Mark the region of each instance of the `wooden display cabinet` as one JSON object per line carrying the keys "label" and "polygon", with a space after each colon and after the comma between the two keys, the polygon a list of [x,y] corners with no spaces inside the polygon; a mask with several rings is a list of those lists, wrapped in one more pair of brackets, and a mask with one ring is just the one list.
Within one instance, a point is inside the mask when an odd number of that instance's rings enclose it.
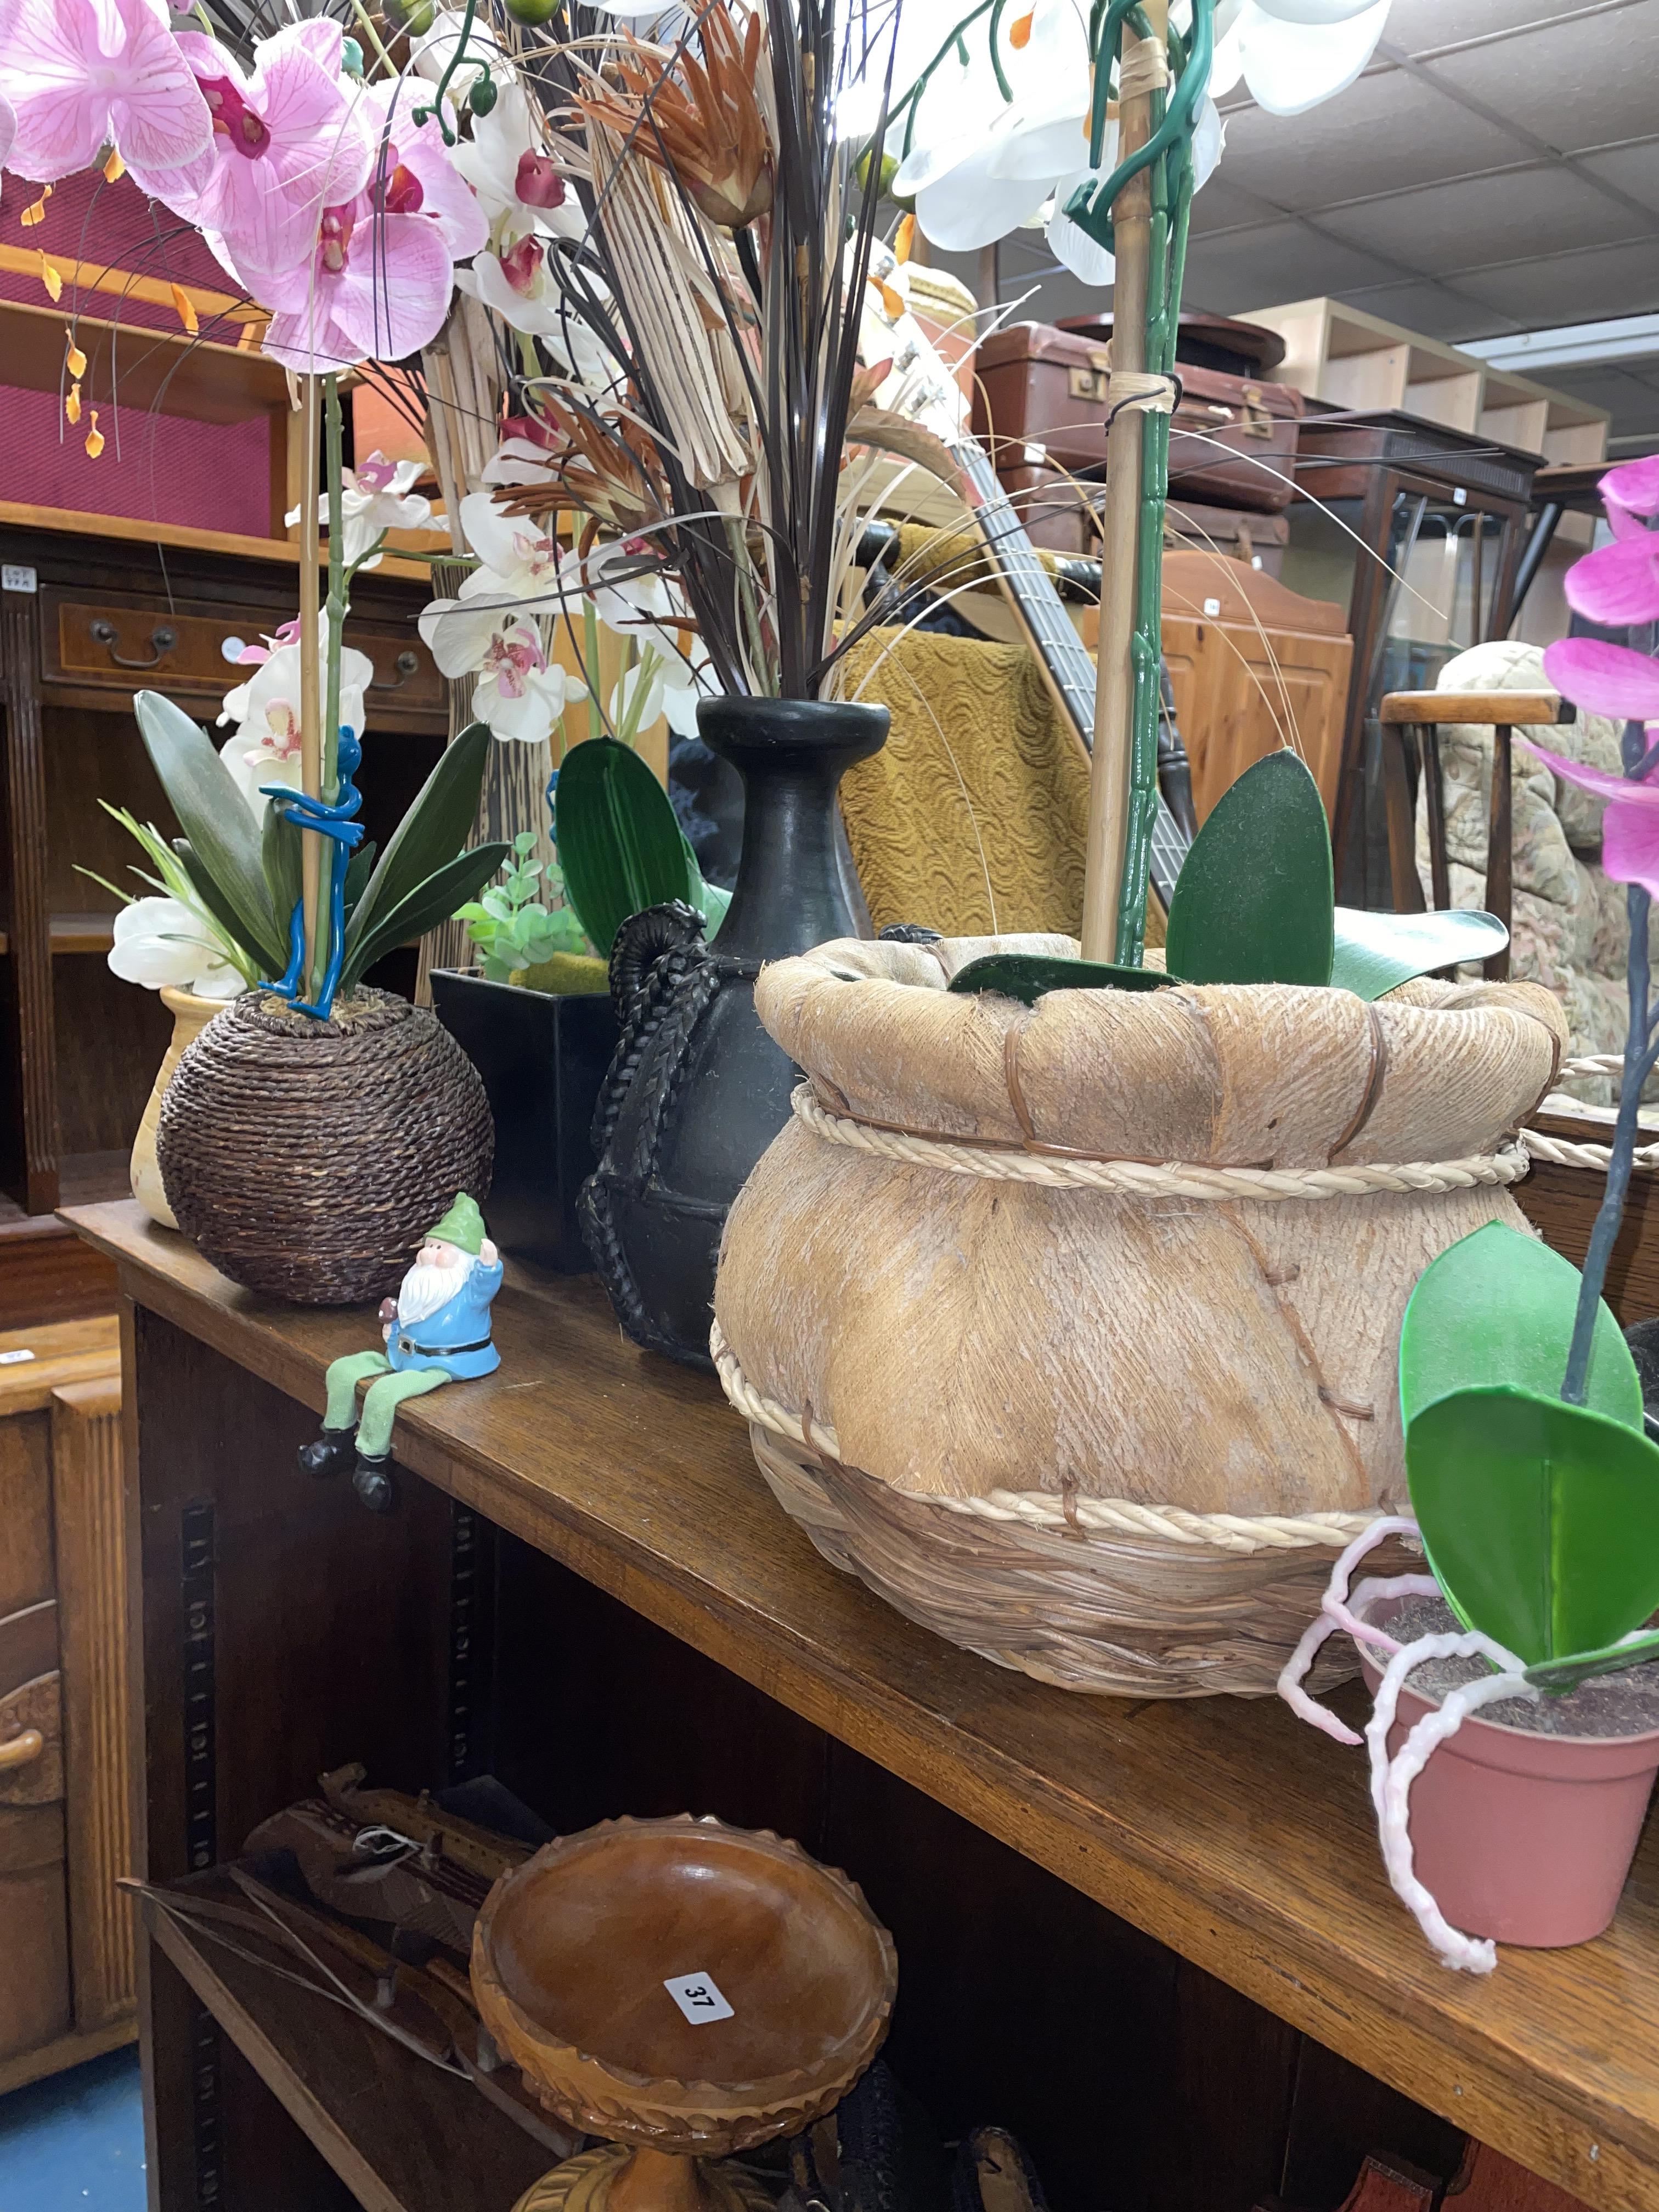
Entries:
{"label": "wooden display cabinet", "polygon": [[132,1929],[116,1883],[131,1868],[120,1375],[118,1327],[112,1316],[0,1335],[0,2092],[131,2040],[135,2030]]}
{"label": "wooden display cabinet", "polygon": [[[170,1030],[157,994],[121,981],[106,967],[116,901],[76,867],[142,889],[128,872],[142,853],[98,804],[101,799],[177,834],[131,712],[136,690],[162,690],[211,729],[224,693],[242,678],[224,657],[229,641],[255,641],[297,612],[297,559],[292,544],[98,519],[55,516],[0,506],[0,701],[5,712],[0,782],[4,842],[0,855],[0,1187],[10,1206],[0,1221],[0,1249],[18,1253],[53,1241],[45,1220],[61,1200],[125,1189],[127,1155]],[[346,638],[374,661],[362,779],[368,834],[384,840],[434,762],[448,728],[444,684],[415,627],[429,592],[423,574],[405,564],[405,573],[360,574]],[[109,1277],[68,1291],[40,1260],[38,1312],[110,1302]],[[411,954],[378,980],[412,985]],[[58,1237],[64,1265],[80,1266],[80,1247]]]}

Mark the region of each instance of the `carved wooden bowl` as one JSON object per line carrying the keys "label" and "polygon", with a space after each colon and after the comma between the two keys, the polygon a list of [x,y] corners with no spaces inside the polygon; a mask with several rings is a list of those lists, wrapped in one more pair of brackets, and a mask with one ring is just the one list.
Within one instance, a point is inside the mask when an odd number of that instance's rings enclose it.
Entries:
{"label": "carved wooden bowl", "polygon": [[616,2146],[568,2161],[532,2191],[520,2212],[595,2211],[603,2198],[617,2212],[748,2201],[741,2180],[696,2164],[800,2130],[837,2104],[872,2062],[888,2030],[896,1984],[896,1948],[854,1884],[775,1836],[687,1816],[615,1820],[553,1843],[494,1886],[476,1927],[471,1983],[485,2026],[557,2115]]}

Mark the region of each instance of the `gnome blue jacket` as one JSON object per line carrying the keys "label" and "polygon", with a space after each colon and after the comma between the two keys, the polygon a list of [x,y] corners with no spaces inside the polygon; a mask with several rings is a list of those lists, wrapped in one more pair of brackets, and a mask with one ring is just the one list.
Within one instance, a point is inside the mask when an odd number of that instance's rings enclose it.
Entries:
{"label": "gnome blue jacket", "polygon": [[459,1291],[434,1313],[415,1324],[394,1321],[386,1352],[393,1370],[440,1365],[455,1380],[477,1379],[496,1370],[501,1358],[491,1340],[490,1305],[504,1278],[500,1261],[489,1266],[476,1262]]}

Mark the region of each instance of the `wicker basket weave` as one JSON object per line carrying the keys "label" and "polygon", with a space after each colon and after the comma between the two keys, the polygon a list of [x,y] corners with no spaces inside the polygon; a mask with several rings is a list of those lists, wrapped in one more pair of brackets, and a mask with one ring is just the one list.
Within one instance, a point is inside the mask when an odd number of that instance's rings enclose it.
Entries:
{"label": "wicker basket weave", "polygon": [[361,988],[323,1024],[260,992],[231,1001],[184,1054],[164,1098],[156,1149],[167,1200],[182,1230],[230,1279],[266,1296],[306,1305],[337,1305],[372,1301],[395,1291],[426,1232],[463,1189],[482,1202],[488,1194],[494,1152],[494,1128],[483,1086],[471,1063],[431,1012],[380,990]]}
{"label": "wicker basket weave", "polygon": [[[994,995],[951,995],[948,978],[996,941],[846,942],[765,969],[757,1010],[809,1079],[728,1215],[715,1297],[714,1359],[772,1490],[821,1549],[911,1618],[983,1656],[1071,1688],[1139,1695],[1268,1692],[1316,1604],[1334,1554],[1405,1492],[1395,1368],[1400,1321],[1412,1285],[1437,1252],[1491,1220],[1526,1227],[1507,1190],[1528,1164],[1513,1133],[1555,1076],[1565,1040],[1559,1007],[1538,986],[1413,983],[1372,1006],[1344,992],[1271,986],[1051,993],[1030,1009]],[[1004,948],[1072,953],[1070,940],[1012,940]]]}

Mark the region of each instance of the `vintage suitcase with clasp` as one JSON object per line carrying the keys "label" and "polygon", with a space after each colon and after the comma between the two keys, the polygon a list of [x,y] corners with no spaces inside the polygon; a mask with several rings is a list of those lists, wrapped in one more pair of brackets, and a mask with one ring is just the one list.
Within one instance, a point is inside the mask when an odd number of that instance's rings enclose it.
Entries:
{"label": "vintage suitcase with clasp", "polygon": [[[1106,459],[1109,360],[1106,344],[1099,337],[1025,322],[992,332],[981,342],[977,354],[973,428],[995,455],[1027,467],[1038,464],[1024,448],[1042,447],[1042,459],[1068,471],[1099,471]],[[1268,513],[1280,512],[1290,504],[1303,396],[1291,387],[1182,362],[1177,369],[1183,391],[1171,424],[1170,489],[1171,498]]]}

